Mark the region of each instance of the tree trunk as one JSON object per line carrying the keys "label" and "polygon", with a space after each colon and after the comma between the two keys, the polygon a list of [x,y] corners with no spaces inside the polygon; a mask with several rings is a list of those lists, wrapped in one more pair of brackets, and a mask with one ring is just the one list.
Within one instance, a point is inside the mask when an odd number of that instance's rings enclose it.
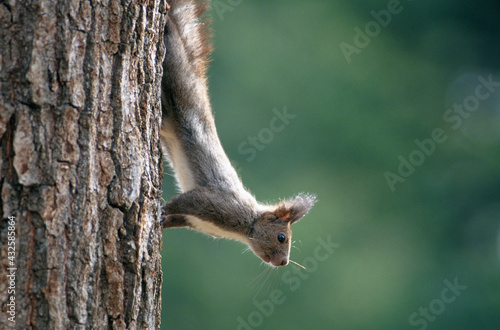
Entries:
{"label": "tree trunk", "polygon": [[161,65],[164,55],[163,32],[166,16],[166,1],[92,0],[48,0],[30,1],[0,0],[0,187],[1,191],[0,260],[0,328],[41,329],[92,328],[159,328],[161,307],[161,230],[159,223],[161,209],[162,159],[159,138],[161,115],[160,99]]}

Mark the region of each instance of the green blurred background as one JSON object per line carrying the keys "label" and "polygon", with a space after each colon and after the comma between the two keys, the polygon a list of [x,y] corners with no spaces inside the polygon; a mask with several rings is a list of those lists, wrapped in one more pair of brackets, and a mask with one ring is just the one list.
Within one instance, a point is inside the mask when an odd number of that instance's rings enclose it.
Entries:
{"label": "green blurred background", "polygon": [[[163,248],[162,329],[496,329],[500,329],[500,86],[481,87],[481,101],[474,96],[481,77],[500,83],[500,3],[496,1],[401,1],[399,7],[395,1],[213,1],[214,38],[215,50],[209,74],[211,95],[219,136],[230,159],[235,162],[245,185],[262,201],[275,201],[302,191],[318,194],[319,202],[303,220],[295,225],[291,258],[307,267],[307,271],[291,265],[271,270],[239,242],[215,239],[185,229],[165,230]],[[282,131],[269,134],[270,120],[285,108],[293,117]],[[414,141],[427,142],[437,128],[447,139],[425,155]],[[261,149],[252,154],[240,145],[259,133]],[[165,175],[165,200],[176,194],[172,177]],[[340,45],[357,45],[363,46],[346,58]],[[384,175],[389,172],[402,178],[391,189]],[[356,36],[355,26],[364,31],[368,22],[370,41]],[[386,20],[378,32],[372,10]],[[451,113],[464,103],[476,110]],[[393,12],[390,22],[382,15],[389,6]],[[413,173],[400,160],[415,162]],[[318,240],[334,242],[328,251]]]}

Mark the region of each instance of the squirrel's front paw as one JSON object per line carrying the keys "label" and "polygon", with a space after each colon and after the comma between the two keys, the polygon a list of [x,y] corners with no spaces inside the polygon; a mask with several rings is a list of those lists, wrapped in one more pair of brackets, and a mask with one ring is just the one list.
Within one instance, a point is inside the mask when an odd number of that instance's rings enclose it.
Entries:
{"label": "squirrel's front paw", "polygon": [[188,223],[185,216],[181,215],[170,214],[170,215],[163,213],[162,218],[160,223],[163,229],[169,228],[182,227],[187,227]]}

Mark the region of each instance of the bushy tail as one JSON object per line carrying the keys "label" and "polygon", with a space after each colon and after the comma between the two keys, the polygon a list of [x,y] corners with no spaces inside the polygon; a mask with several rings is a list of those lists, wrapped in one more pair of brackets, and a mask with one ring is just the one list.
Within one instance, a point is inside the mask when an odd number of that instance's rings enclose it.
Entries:
{"label": "bushy tail", "polygon": [[188,58],[188,62],[194,65],[194,70],[199,77],[203,77],[206,73],[209,56],[212,51],[211,38],[211,20],[205,14],[209,6],[210,2],[206,0],[201,1],[191,0],[169,0],[168,2],[170,5],[169,18],[174,24],[182,41],[184,48]]}

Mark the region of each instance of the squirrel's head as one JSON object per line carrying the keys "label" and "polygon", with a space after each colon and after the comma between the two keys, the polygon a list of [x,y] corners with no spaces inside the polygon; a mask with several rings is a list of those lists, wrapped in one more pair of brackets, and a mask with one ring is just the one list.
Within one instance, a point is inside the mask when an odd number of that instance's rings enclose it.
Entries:
{"label": "squirrel's head", "polygon": [[266,210],[260,213],[253,226],[251,234],[249,238],[249,244],[254,253],[265,262],[277,266],[283,266],[288,264],[292,238],[291,225],[297,222],[308,212],[315,202],[315,196],[303,194],[299,194],[293,198],[283,201],[277,205],[270,207]]}

